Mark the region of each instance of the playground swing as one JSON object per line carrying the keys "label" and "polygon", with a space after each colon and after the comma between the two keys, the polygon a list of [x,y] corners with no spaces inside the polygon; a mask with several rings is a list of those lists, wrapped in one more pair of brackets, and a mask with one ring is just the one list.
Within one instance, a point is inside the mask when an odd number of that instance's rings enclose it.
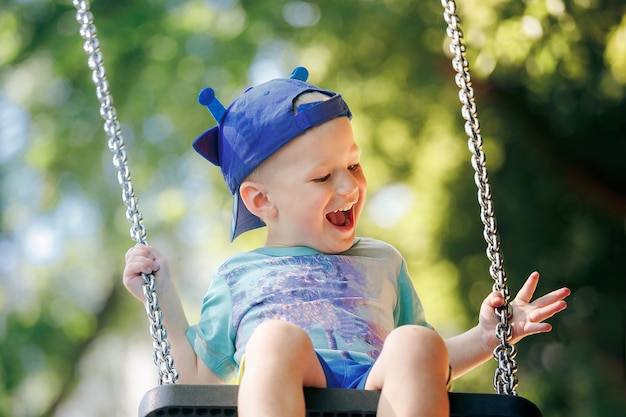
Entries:
{"label": "playground swing", "polygon": [[[539,409],[531,402],[517,395],[517,370],[515,346],[509,343],[511,336],[509,295],[497,231],[479,125],[469,69],[454,0],[441,0],[447,25],[446,33],[450,39],[450,49],[456,84],[458,88],[469,146],[480,208],[480,217],[484,226],[483,235],[487,245],[486,254],[491,263],[489,271],[494,282],[493,289],[500,292],[505,300],[505,305],[495,310],[500,321],[495,331],[500,343],[493,352],[498,365],[494,373],[494,388],[498,394],[449,393],[450,415],[457,417],[542,417]],[[189,385],[175,384],[178,378],[162,318],[154,276],[143,274],[143,291],[146,298],[146,310],[150,323],[150,333],[153,340],[153,358],[159,373],[158,386],[147,392],[142,399],[139,410],[139,417],[174,416],[236,416],[237,385]],[[120,127],[106,75],[92,14],[87,0],[73,0],[85,52],[98,98],[109,150],[114,154],[112,160],[117,172],[117,178],[122,190],[122,200],[126,207],[126,217],[131,225],[130,236],[139,244],[147,244],[146,233],[133,188]],[[375,417],[379,392],[361,390],[304,388],[307,417]]]}

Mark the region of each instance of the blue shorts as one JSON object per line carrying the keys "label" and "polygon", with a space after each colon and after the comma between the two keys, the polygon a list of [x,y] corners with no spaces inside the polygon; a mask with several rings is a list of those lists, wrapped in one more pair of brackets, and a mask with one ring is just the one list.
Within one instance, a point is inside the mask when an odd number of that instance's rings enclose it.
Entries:
{"label": "blue shorts", "polygon": [[[326,379],[328,388],[341,388],[364,389],[365,383],[373,364],[361,364],[353,360],[347,359],[332,360],[327,362],[320,354],[316,352],[319,361],[323,369]],[[242,358],[236,379],[236,383],[240,384],[242,378],[245,370],[245,353]]]}
{"label": "blue shorts", "polygon": [[[317,355],[326,377],[327,384],[327,388],[337,388],[360,389],[364,389],[368,377],[374,363],[368,364],[362,364],[350,359],[344,359],[328,361],[324,359],[316,352]],[[450,364],[446,385],[447,391],[451,392],[453,378],[451,365]]]}
{"label": "blue shorts", "polygon": [[328,388],[364,389],[367,378],[372,368],[373,364],[364,364],[348,359],[342,359],[327,361],[316,352],[321,365],[325,374]]}

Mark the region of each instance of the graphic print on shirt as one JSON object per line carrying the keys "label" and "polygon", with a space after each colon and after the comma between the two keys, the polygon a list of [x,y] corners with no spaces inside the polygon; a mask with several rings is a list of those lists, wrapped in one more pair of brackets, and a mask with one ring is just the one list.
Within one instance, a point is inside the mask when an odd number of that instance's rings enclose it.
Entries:
{"label": "graphic print on shirt", "polygon": [[233,306],[233,322],[238,334],[245,333],[247,339],[256,326],[267,320],[283,320],[294,324],[307,331],[317,349],[326,349],[346,351],[345,356],[349,357],[347,351],[354,350],[365,353],[374,360],[381,351],[384,336],[374,324],[376,320],[365,313],[372,310],[371,300],[378,299],[380,288],[367,288],[364,271],[353,264],[354,257],[318,254],[309,256],[267,257],[260,262],[254,262],[234,268],[224,277],[230,289]]}

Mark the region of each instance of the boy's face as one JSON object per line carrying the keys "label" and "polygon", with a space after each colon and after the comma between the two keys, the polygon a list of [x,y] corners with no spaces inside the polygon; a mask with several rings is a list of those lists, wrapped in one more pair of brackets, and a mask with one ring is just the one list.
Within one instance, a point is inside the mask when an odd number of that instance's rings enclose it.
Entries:
{"label": "boy's face", "polygon": [[325,253],[337,253],[345,251],[352,246],[356,232],[356,226],[365,202],[366,192],[366,180],[360,164],[360,150],[355,142],[350,121],[345,117],[340,117],[315,127],[288,143],[269,159],[263,168],[260,180],[266,187],[268,199],[272,202],[275,208],[274,214],[265,220],[268,226],[267,246],[307,246]]}

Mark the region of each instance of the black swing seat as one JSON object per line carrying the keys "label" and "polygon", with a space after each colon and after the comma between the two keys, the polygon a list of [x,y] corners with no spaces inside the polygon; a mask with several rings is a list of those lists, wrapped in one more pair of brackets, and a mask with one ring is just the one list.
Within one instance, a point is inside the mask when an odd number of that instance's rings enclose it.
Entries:
{"label": "black swing seat", "polygon": [[[233,417],[237,416],[237,385],[191,385],[175,384],[158,386],[145,393],[139,408],[139,417],[182,416]],[[307,388],[304,390],[307,413],[307,417],[375,417],[380,392],[359,390]],[[449,393],[450,417],[541,417],[541,412],[533,403],[526,399],[518,396],[472,393]]]}

